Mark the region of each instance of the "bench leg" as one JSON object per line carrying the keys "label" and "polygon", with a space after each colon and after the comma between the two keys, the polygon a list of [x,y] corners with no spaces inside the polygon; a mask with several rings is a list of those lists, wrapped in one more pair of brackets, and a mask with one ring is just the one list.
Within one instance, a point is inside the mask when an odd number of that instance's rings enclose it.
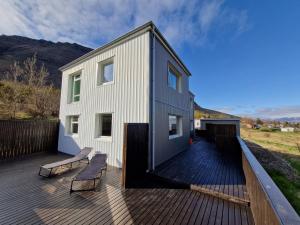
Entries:
{"label": "bench leg", "polygon": [[73,192],[72,185],[73,187],[73,182],[74,180],[71,181],[70,194]]}
{"label": "bench leg", "polygon": [[53,168],[51,168],[49,173],[48,177],[51,176],[51,175]]}
{"label": "bench leg", "polygon": [[41,171],[42,167],[40,167],[39,172],[39,176],[41,176]]}

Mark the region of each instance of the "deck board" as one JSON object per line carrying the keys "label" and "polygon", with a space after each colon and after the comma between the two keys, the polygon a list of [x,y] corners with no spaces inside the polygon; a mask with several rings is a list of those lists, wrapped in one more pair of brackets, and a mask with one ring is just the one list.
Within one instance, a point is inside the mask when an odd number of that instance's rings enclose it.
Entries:
{"label": "deck board", "polygon": [[[37,175],[39,165],[65,159],[66,155],[41,154],[12,162],[0,163],[0,218],[1,224],[202,224],[241,224],[253,224],[252,214],[247,207],[227,202],[221,199],[190,190],[159,188],[125,189],[121,187],[120,181],[121,171],[115,168],[109,167],[107,173],[102,179],[95,192],[81,192],[69,193],[70,181],[86,164],[80,164],[75,170],[50,178],[42,178]],[[207,185],[211,185],[219,179],[223,178],[222,182],[212,188],[226,189],[222,184],[227,182],[224,176],[227,172],[221,169],[217,177],[206,177]],[[187,179],[194,181],[202,177],[204,173],[197,173]],[[195,164],[199,166],[203,163],[193,160]],[[171,168],[179,162],[171,162]],[[181,177],[173,177],[178,180]]]}
{"label": "deck board", "polygon": [[222,152],[217,149],[214,144],[208,142],[204,139],[200,139],[197,143],[193,144],[189,149],[181,153],[168,161],[157,167],[155,174],[160,177],[177,182],[193,185],[213,191],[226,194],[246,201],[250,201],[247,194],[245,179],[241,163],[241,159],[232,152]]}

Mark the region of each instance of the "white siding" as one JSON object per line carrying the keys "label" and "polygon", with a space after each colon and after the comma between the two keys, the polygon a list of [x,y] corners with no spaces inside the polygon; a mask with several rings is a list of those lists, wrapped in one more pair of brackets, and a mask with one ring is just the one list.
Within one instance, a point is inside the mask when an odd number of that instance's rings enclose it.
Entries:
{"label": "white siding", "polygon": [[[63,72],[62,81],[62,87],[60,113],[60,118],[61,122],[58,147],[60,151],[71,154],[77,153],[81,147],[92,147],[97,151],[108,154],[108,163],[113,166],[122,167],[123,131],[125,122],[145,123],[149,123],[149,32],[147,32],[110,49],[91,58],[86,61]],[[95,139],[95,117],[96,113],[112,113],[112,141],[102,141]],[[96,78],[97,76],[97,63],[112,57],[114,57],[114,81],[112,85],[97,86]],[[75,103],[67,104],[68,89],[68,79],[70,74],[82,69],[80,101]],[[65,135],[66,115],[79,115],[79,133],[77,138]]]}
{"label": "white siding", "polygon": [[[189,78],[170,54],[157,39],[155,45],[155,117],[155,133],[154,138],[155,154],[155,164],[156,166],[187,148],[190,134],[190,109]],[[182,117],[183,136],[169,140],[169,126],[168,115],[170,114],[178,115]],[[168,86],[168,65],[169,61],[181,74],[181,93],[179,93],[175,90],[169,87]]]}

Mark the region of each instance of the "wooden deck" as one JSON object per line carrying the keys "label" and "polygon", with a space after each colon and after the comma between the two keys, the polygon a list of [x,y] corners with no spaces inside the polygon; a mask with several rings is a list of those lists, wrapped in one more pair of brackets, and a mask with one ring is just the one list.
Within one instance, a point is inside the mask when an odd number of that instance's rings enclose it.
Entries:
{"label": "wooden deck", "polygon": [[[70,182],[72,178],[84,165],[83,163],[79,168],[52,178],[42,178],[38,176],[39,165],[66,158],[68,156],[62,155],[55,155],[41,154],[24,159],[0,164],[0,224],[222,224],[237,225],[248,224],[253,224],[252,214],[249,208],[241,205],[230,202],[214,197],[190,190],[149,188],[147,189],[122,189],[120,186],[120,176],[121,174],[119,169],[109,167],[107,173],[103,178],[95,192],[78,192],[69,194]],[[208,186],[213,182],[206,182]],[[208,165],[207,170],[212,169]]]}
{"label": "wooden deck", "polygon": [[161,177],[171,180],[191,185],[196,189],[207,191],[213,193],[217,193],[224,194],[224,196],[231,196],[242,201],[249,202],[249,198],[247,193],[245,179],[242,167],[242,162],[241,158],[233,155],[234,153],[221,152],[216,148],[214,144],[208,142],[204,139],[200,139],[187,150],[168,161],[157,168],[155,174]]}

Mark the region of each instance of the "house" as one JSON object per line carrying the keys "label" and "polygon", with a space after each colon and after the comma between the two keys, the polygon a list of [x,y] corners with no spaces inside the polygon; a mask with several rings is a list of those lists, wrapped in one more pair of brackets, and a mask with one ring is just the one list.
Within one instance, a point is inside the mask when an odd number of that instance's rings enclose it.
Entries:
{"label": "house", "polygon": [[222,119],[214,118],[203,118],[201,119],[200,120],[200,129],[203,130],[208,130],[208,126],[211,125],[217,125],[215,126],[221,125],[219,126],[220,128],[222,124],[222,128],[229,127],[232,132],[230,133],[234,133],[234,136],[240,136],[240,119],[238,118],[226,118]]}
{"label": "house", "polygon": [[200,130],[201,128],[201,119],[195,119],[194,122],[194,127],[196,130]]}
{"label": "house", "polygon": [[295,128],[291,127],[282,127],[281,130],[281,132],[294,132],[295,130]]}
{"label": "house", "polygon": [[180,58],[151,21],[110,42],[90,52],[60,68],[62,72],[62,84],[60,108],[60,127],[58,149],[62,152],[70,154],[76,154],[80,148],[87,146],[108,155],[108,164],[118,167],[122,167],[124,128],[124,123],[149,123],[149,151],[150,159],[148,164],[149,170],[154,170],[156,166],[169,159],[187,148],[192,128],[191,120],[193,113],[191,105],[194,97],[189,91],[189,79],[191,74]]}

